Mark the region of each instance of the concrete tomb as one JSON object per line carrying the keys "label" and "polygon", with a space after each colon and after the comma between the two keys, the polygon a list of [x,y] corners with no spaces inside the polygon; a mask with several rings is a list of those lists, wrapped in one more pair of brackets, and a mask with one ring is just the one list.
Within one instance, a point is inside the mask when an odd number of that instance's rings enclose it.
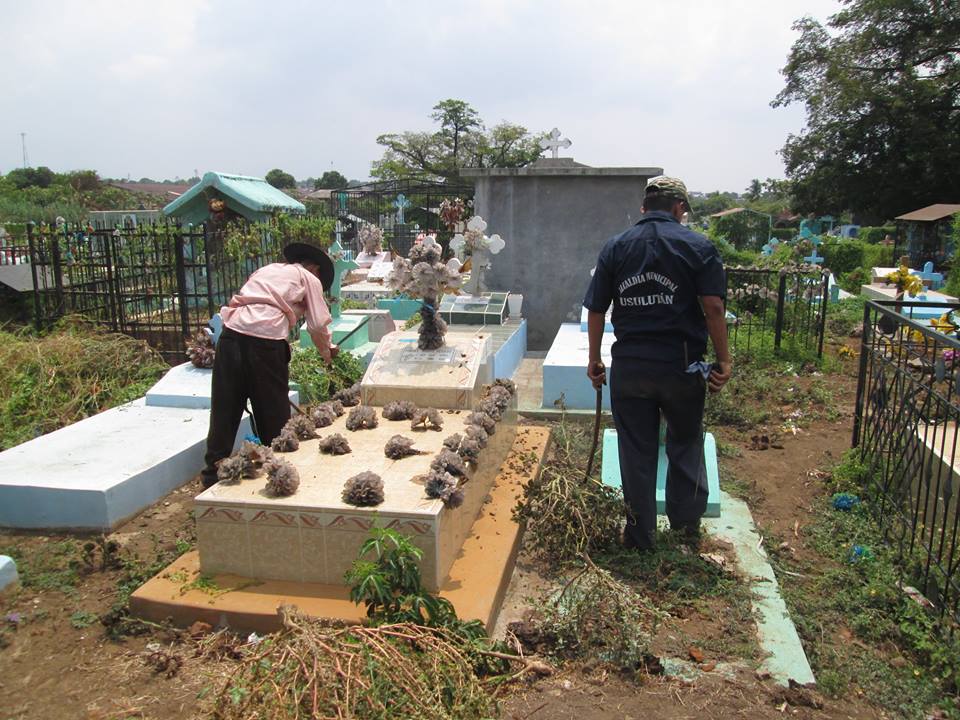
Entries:
{"label": "concrete tomb", "polygon": [[[491,290],[508,291],[516,289],[524,293],[525,316],[529,321],[529,345],[532,350],[543,351],[550,347],[562,322],[577,322],[588,278],[571,282],[570,268],[592,267],[604,242],[638,222],[645,183],[651,177],[662,174],[662,169],[654,167],[604,168],[590,167],[566,158],[542,158],[523,168],[463,169],[462,175],[476,179],[475,212],[510,241],[502,250],[484,278]],[[553,141],[561,143],[558,132]]]}
{"label": "concrete tomb", "polygon": [[[372,429],[350,431],[345,428],[346,415],[319,431],[324,437],[339,432],[350,444],[351,453],[337,456],[319,453],[319,440],[302,441],[297,452],[277,454],[298,468],[300,488],[290,497],[273,498],[264,491],[264,478],[242,480],[236,484],[219,483],[195,498],[200,569],[205,574],[233,574],[260,580],[268,579],[340,585],[374,524],[396,530],[409,537],[424,552],[420,565],[424,586],[435,591],[442,585],[513,442],[516,430],[514,420],[501,421],[462,485],[464,500],[458,508],[446,507],[441,500],[426,497],[423,477],[430,472],[431,463],[443,447],[443,440],[454,433],[464,434],[468,410],[442,411],[443,429],[411,429],[410,420],[389,420],[382,417],[382,407],[377,407],[378,425]],[[358,507],[345,503],[341,497],[345,480],[366,469],[383,479],[384,501],[373,507]],[[420,454],[392,461],[383,454],[386,441],[398,434],[410,439]]]}

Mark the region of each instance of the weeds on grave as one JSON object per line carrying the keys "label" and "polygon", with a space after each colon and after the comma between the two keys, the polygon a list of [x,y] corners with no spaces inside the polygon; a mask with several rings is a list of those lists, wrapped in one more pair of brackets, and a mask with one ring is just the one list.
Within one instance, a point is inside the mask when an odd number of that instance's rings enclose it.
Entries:
{"label": "weeds on grave", "polygon": [[466,638],[473,640],[486,637],[482,623],[478,621],[465,622],[458,619],[452,604],[444,598],[432,594],[423,587],[418,563],[422,556],[422,550],[415,546],[407,537],[392,529],[372,527],[368,538],[360,548],[357,559],[345,576],[345,581],[350,587],[350,599],[355,603],[365,605],[368,617],[376,624],[409,623],[450,629]]}
{"label": "weeds on grave", "polygon": [[584,567],[572,576],[558,593],[542,602],[542,617],[539,623],[539,632],[552,646],[558,656],[574,658],[594,658],[626,670],[636,670],[645,665],[649,657],[650,644],[659,623],[666,615],[654,606],[650,601],[594,563],[587,556],[583,556]]}
{"label": "weeds on grave", "polygon": [[362,363],[351,352],[343,351],[328,365],[321,357],[316,348],[311,347],[297,350],[293,353],[289,368],[291,380],[299,384],[301,393],[301,402],[320,402],[328,400],[338,391],[349,388],[362,378],[364,370]]}
{"label": "weeds on grave", "polygon": [[[488,640],[480,623],[459,621],[450,602],[430,594],[423,588],[417,563],[422,553],[408,538],[391,529],[373,528],[346,577],[352,601],[365,604],[373,626],[334,627],[306,617],[287,605],[278,610],[284,629],[248,649],[214,701],[213,717],[219,720],[237,720],[258,717],[285,720],[322,717],[378,718],[403,717],[469,720],[496,716],[497,704],[489,688],[528,672],[549,673],[548,666],[503,652]],[[513,673],[511,662],[521,667]]]}
{"label": "weeds on grave", "polygon": [[409,330],[417,327],[422,321],[420,311],[418,311],[405,321],[403,326],[403,330]]}
{"label": "weeds on grave", "polygon": [[[772,550],[785,597],[822,691],[837,698],[857,687],[875,703],[903,717],[924,718],[935,705],[948,717],[960,717],[960,636],[943,633],[933,614],[901,590],[895,550],[887,545],[865,502],[845,512],[835,510],[826,497],[815,505],[815,520],[805,531],[814,550],[824,558],[811,565],[799,564],[791,555]],[[850,453],[835,470],[830,481],[835,488],[850,487],[856,478],[863,479],[865,470]],[[854,547],[869,548],[869,553],[856,554]]]}
{"label": "weeds on grave", "polygon": [[49,332],[39,335],[27,330],[15,332],[0,331],[0,449],[8,448],[142,396],[169,368],[160,355],[144,343],[124,335],[109,333],[78,318],[67,318]]}
{"label": "weeds on grave", "polygon": [[12,557],[16,563],[22,587],[40,591],[56,590],[68,594],[73,592],[86,566],[83,546],[75,540],[58,540],[35,545],[28,548],[18,545],[0,546],[0,553]]}
{"label": "weeds on grave", "polygon": [[277,720],[295,720],[323,717],[375,718],[404,717],[469,720],[492,717],[497,714],[496,700],[486,687],[497,675],[481,676],[475,666],[483,651],[466,639],[443,628],[432,628],[411,624],[389,624],[376,627],[356,626],[336,629],[302,615],[293,608],[280,607],[283,631],[265,638],[244,657],[214,700],[212,717],[218,720],[245,720],[256,717]]}
{"label": "weeds on grave", "polygon": [[130,597],[139,587],[160,572],[178,557],[193,546],[187,541],[179,539],[172,550],[155,549],[153,557],[145,560],[134,554],[122,553],[119,558],[120,573],[116,586],[116,596],[109,610],[99,617],[106,630],[108,637],[116,640],[128,635],[138,635],[149,631],[155,625],[131,616],[129,607]]}
{"label": "weeds on grave", "polygon": [[515,521],[526,523],[527,546],[541,562],[555,569],[576,563],[582,554],[590,554],[617,544],[624,515],[622,493],[605,485],[597,477],[601,463],[595,462],[595,472],[590,478],[584,477],[590,443],[589,427],[571,422],[565,415],[553,430],[554,445],[551,456],[544,465],[539,476],[528,483],[513,513]]}

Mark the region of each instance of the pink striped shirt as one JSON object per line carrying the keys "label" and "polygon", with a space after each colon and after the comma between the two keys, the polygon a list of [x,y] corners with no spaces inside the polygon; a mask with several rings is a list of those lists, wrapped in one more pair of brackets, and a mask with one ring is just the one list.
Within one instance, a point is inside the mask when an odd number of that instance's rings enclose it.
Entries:
{"label": "pink striped shirt", "polygon": [[332,319],[323,296],[324,289],[319,279],[298,264],[274,263],[263,267],[252,274],[242,288],[220,311],[225,326],[239,333],[266,339],[286,339],[300,317],[306,317],[306,327],[316,347],[322,350],[330,347],[331,342],[330,333],[327,327]]}

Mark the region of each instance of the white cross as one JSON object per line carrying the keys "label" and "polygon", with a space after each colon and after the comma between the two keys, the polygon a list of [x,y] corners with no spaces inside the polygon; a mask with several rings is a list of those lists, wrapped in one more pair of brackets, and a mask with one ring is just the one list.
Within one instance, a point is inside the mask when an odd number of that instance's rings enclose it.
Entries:
{"label": "white cross", "polygon": [[549,134],[549,139],[545,139],[541,141],[540,145],[542,149],[551,151],[553,159],[558,159],[558,151],[559,147],[568,148],[572,145],[571,139],[567,138],[560,139],[561,132],[555,127]]}

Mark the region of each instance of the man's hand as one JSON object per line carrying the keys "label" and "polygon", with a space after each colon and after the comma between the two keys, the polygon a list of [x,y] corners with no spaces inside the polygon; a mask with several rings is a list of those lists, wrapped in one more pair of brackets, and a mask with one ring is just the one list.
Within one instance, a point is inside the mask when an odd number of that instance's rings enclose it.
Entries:
{"label": "man's hand", "polygon": [[318,352],[325,363],[329,365],[332,361],[339,353],[339,347],[336,345],[331,345],[328,347],[317,347]]}
{"label": "man's hand", "polygon": [[606,369],[604,363],[598,360],[590,361],[587,368],[587,375],[595,389],[599,390],[602,386],[606,384]]}
{"label": "man's hand", "polygon": [[723,387],[729,380],[732,374],[732,362],[718,362],[719,369],[714,368],[711,372],[708,379],[708,387],[711,392],[715,393],[720,392]]}

